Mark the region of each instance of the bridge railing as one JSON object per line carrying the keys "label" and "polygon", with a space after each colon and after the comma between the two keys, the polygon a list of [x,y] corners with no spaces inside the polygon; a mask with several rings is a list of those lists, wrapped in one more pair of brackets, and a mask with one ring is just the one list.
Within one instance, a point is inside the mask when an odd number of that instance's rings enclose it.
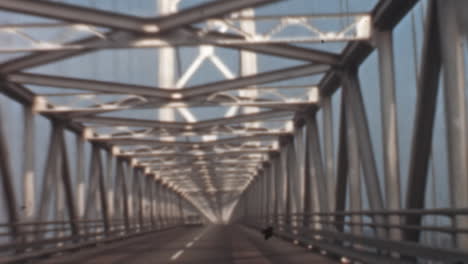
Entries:
{"label": "bridge railing", "polygon": [[[258,229],[262,229],[268,226],[274,227],[274,233],[278,236],[330,256],[361,261],[368,263],[428,263],[432,261],[447,263],[465,263],[468,259],[468,252],[449,248],[452,243],[450,240],[454,238],[456,234],[468,234],[468,229],[454,228],[449,225],[445,226],[427,225],[418,226],[390,224],[386,221],[379,223],[372,222],[374,218],[379,216],[387,220],[391,216],[405,217],[410,216],[428,217],[436,215],[446,217],[448,223],[458,216],[468,216],[468,209],[459,209],[441,208],[439,209],[374,211],[365,210],[361,211],[349,211],[329,213],[293,214],[287,215],[283,214],[249,218],[248,225]],[[393,239],[387,234],[396,230],[401,234],[406,230],[416,230],[426,232],[447,234],[446,244],[438,245],[434,243],[425,245],[407,240],[403,237],[399,239]],[[361,221],[351,221],[352,216],[361,217]],[[384,229],[382,233],[377,232],[379,228]]]}
{"label": "bridge railing", "polygon": [[[9,239],[12,235],[10,231],[11,223],[0,223],[0,263],[11,263],[39,257],[43,257],[66,251],[72,251],[102,243],[112,242],[117,240],[164,230],[180,226],[181,222],[180,218],[166,218],[166,219],[151,223],[152,222],[146,221],[142,224],[136,223],[130,226],[125,225],[125,219],[115,219],[110,222],[109,228],[107,231],[102,219],[93,219],[77,221],[73,223],[69,221],[20,222],[15,224],[20,232],[16,234],[17,239],[13,241]],[[74,236],[72,224],[78,225],[80,232]]]}

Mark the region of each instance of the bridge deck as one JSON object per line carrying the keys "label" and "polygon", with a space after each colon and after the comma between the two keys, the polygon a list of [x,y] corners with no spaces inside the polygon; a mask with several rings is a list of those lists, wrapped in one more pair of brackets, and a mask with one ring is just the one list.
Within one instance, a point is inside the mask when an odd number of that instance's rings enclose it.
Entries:
{"label": "bridge deck", "polygon": [[239,226],[210,226],[202,228],[178,228],[117,243],[102,246],[45,260],[39,263],[46,264],[71,264],[80,263],[84,264],[99,263],[125,264],[130,263],[134,264],[163,263],[188,263],[192,264],[199,263],[215,263],[220,264],[224,263],[245,264],[297,263],[336,263],[331,260],[276,238],[264,241],[260,234]]}

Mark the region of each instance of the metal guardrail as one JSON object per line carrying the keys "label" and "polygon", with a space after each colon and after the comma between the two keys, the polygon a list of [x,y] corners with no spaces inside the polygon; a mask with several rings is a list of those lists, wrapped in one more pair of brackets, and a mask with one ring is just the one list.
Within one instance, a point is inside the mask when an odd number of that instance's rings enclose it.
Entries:
{"label": "metal guardrail", "polygon": [[[388,224],[387,217],[392,216],[398,216],[402,218],[409,215],[418,215],[422,217],[431,216],[443,216],[449,218],[468,215],[468,209],[450,209],[405,210],[371,211],[351,211],[307,214],[273,215],[255,218],[251,216],[246,224],[251,227],[261,229],[267,226],[273,226],[277,236],[287,239],[311,248],[315,247],[328,254],[368,263],[428,263],[428,261],[435,261],[443,263],[468,263],[468,252],[455,248],[444,248],[407,241],[402,238],[398,240],[389,238],[388,234],[392,229],[401,232],[408,230],[419,230],[429,232],[445,233],[452,235],[463,233],[468,233],[467,229],[454,228],[449,226],[444,227],[431,225],[415,226]],[[370,221],[377,216],[384,217],[384,223],[377,223],[365,221],[354,222],[347,219],[353,216],[368,217]],[[384,229],[387,235],[383,236],[377,232],[378,228]],[[362,229],[357,232],[352,229],[355,225]],[[374,232],[362,232],[364,228]],[[336,218],[346,216],[341,221]]]}
{"label": "metal guardrail", "polygon": [[[132,237],[165,230],[180,226],[182,222],[178,219],[173,219],[167,218],[163,221],[159,221],[152,223],[146,220],[142,226],[138,221],[133,221],[127,228],[123,219],[116,219],[110,222],[109,230],[105,230],[103,219],[82,220],[73,222],[79,224],[79,234],[73,236],[72,229],[72,221],[25,222],[13,223],[20,227],[20,232],[17,237],[16,241],[11,241],[0,243],[0,263],[14,263],[31,259],[53,255],[60,252],[71,251],[103,243],[107,243]],[[4,238],[5,241],[11,236],[10,231],[0,232],[0,239]],[[8,230],[12,224],[0,223],[0,229]]]}

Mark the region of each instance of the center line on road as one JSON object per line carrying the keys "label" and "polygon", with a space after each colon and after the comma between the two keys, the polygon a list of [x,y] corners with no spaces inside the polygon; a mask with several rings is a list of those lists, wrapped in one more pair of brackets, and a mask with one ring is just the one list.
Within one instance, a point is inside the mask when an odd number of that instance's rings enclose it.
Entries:
{"label": "center line on road", "polygon": [[186,247],[189,248],[194,244],[193,240],[192,242],[187,243]]}
{"label": "center line on road", "polygon": [[174,254],[171,258],[171,260],[175,260],[179,257],[184,253],[184,250],[180,250]]}

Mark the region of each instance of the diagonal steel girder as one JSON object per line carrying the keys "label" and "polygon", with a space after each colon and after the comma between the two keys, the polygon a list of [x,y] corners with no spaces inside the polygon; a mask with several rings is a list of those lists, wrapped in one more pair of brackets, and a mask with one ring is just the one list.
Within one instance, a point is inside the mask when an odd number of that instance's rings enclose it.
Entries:
{"label": "diagonal steel girder", "polygon": [[306,64],[298,66],[286,68],[247,76],[225,81],[215,82],[208,84],[190,87],[183,90],[183,97],[187,99],[199,96],[205,96],[214,93],[237,89],[250,86],[280,81],[288,79],[298,78],[323,73],[327,71],[331,68],[329,65],[319,64]]}
{"label": "diagonal steel girder", "polygon": [[[220,0],[203,4],[166,16],[151,20],[149,24],[144,24],[141,30],[161,34],[177,28],[189,25],[213,17],[218,17],[242,9],[272,3],[280,0],[245,0],[227,1]],[[51,52],[38,52],[11,60],[0,65],[0,72],[6,73],[10,72],[19,71],[28,68],[42,65],[61,60],[86,53],[95,49],[87,49],[85,50],[74,50]],[[33,3],[47,5],[52,3],[46,1],[24,0],[20,1],[0,0],[0,10],[2,6],[12,5],[22,2],[25,3],[23,9],[26,9],[28,5]],[[75,44],[91,44],[102,43],[106,41],[98,37],[89,37],[72,43]],[[123,33],[128,39],[133,39],[136,37],[119,30],[113,30],[106,35],[106,38],[115,38],[120,37]],[[54,9],[43,8],[42,15],[52,18],[56,15]],[[75,6],[62,4],[62,7],[74,9]],[[77,13],[80,17],[85,15]],[[15,6],[10,6],[11,11]],[[36,10],[30,10],[32,13]],[[76,18],[75,15],[71,16]],[[25,12],[26,10],[20,11]]]}
{"label": "diagonal steel girder", "polygon": [[100,81],[85,79],[73,78],[38,74],[20,73],[13,73],[7,75],[6,79],[11,82],[17,83],[60,88],[67,89],[77,89],[97,92],[130,94],[143,96],[158,97],[168,99],[170,99],[172,94],[171,91],[164,89],[146,86],[136,85],[130,85],[121,83]]}

